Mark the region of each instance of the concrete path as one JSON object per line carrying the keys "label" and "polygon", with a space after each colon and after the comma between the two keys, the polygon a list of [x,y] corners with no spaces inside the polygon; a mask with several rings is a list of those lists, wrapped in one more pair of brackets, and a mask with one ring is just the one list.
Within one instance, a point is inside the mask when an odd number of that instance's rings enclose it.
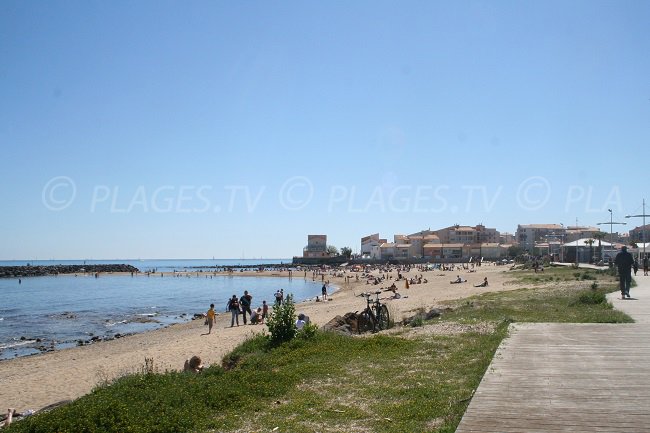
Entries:
{"label": "concrete path", "polygon": [[615,308],[625,312],[636,320],[635,324],[512,324],[510,336],[503,341],[496,354],[457,429],[457,433],[479,432],[483,433],[534,432],[594,432],[631,433],[650,432],[650,276],[644,278],[641,271],[635,279],[638,286],[631,289],[632,300],[622,300],[613,293],[609,297]]}

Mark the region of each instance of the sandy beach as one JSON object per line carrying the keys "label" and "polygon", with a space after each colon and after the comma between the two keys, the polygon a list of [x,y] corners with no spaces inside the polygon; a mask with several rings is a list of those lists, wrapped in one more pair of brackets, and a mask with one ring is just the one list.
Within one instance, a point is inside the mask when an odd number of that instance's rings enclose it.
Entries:
{"label": "sandy beach", "polygon": [[[266,325],[251,325],[230,328],[230,313],[219,313],[211,335],[201,335],[207,332],[202,319],[175,325],[162,329],[95,344],[9,360],[0,361],[0,409],[13,408],[20,412],[30,409],[36,410],[59,401],[80,398],[99,384],[129,373],[141,371],[147,358],[153,359],[155,369],[159,371],[182,369],[185,360],[194,355],[200,356],[205,365],[220,364],[222,357],[250,335],[266,331]],[[510,279],[507,266],[486,265],[471,273],[466,270],[421,272],[414,269],[403,274],[407,279],[421,274],[428,283],[414,284],[407,290],[404,281],[395,282],[402,299],[386,300],[396,322],[420,308],[430,308],[440,305],[441,301],[462,298],[481,293],[517,289],[517,285],[505,283]],[[387,280],[378,285],[368,285],[359,273],[347,272],[345,276],[351,276],[348,283],[345,277],[325,276],[325,280],[339,288],[327,302],[306,301],[296,305],[296,313],[306,313],[314,324],[322,326],[335,316],[364,309],[365,302],[360,293],[390,286],[397,276],[397,271],[392,271],[393,280]],[[250,276],[274,276],[287,279],[288,272],[271,271],[260,273],[251,271]],[[458,275],[469,281],[461,284],[449,284]],[[483,281],[486,276],[489,281],[489,287],[473,287]],[[253,307],[262,305],[253,292]],[[303,273],[293,272],[293,278],[304,278]],[[217,306],[217,312],[226,307]],[[388,292],[381,295],[387,297],[392,293]],[[312,279],[309,271],[306,278]]]}

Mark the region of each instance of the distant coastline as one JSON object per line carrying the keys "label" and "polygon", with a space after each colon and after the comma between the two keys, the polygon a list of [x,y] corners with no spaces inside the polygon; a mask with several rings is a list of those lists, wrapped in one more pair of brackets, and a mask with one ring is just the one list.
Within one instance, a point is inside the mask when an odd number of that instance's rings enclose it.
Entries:
{"label": "distant coastline", "polygon": [[[280,265],[291,266],[291,259],[104,259],[92,260],[86,259],[64,260],[56,260],[0,260],[0,269],[7,268],[23,267],[28,266],[33,268],[40,267],[50,267],[57,266],[61,267],[78,266],[89,272],[90,266],[103,265],[111,265],[132,266],[135,273],[138,269],[142,273],[151,272],[167,272],[204,269],[231,268],[274,267]],[[93,272],[119,272],[114,270],[92,271]],[[74,270],[66,273],[84,272],[78,270]],[[131,272],[131,269],[125,271]]]}

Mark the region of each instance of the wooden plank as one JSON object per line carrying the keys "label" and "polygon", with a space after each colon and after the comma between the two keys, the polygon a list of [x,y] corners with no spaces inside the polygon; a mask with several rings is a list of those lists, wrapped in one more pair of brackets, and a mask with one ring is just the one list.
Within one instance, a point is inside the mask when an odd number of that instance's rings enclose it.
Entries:
{"label": "wooden plank", "polygon": [[629,433],[650,432],[650,325],[650,278],[638,278],[633,301],[616,299],[614,295],[607,296],[614,305],[638,321],[634,324],[581,324],[537,323],[513,324],[508,337],[503,341],[485,375],[457,429],[457,433],[572,432],[590,432]]}

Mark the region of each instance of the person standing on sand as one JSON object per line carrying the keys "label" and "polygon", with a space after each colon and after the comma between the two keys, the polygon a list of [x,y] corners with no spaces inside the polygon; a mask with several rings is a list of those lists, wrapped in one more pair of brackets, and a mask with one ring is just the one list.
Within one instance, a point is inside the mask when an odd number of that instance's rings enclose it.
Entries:
{"label": "person standing on sand", "polygon": [[322,298],[324,301],[327,300],[327,288],[326,284],[323,284],[322,289]]}
{"label": "person standing on sand", "polygon": [[206,321],[207,319],[209,329],[208,333],[209,335],[214,324],[215,318],[214,304],[210,304],[210,307],[206,314]]}
{"label": "person standing on sand", "polygon": [[250,315],[252,314],[251,310],[252,296],[245,290],[243,295],[239,300],[243,317],[243,321],[245,326],[247,324],[247,320],[246,313]]}
{"label": "person standing on sand", "polygon": [[631,272],[634,261],[632,254],[627,251],[627,247],[625,245],[621,247],[621,251],[615,257],[614,263],[617,267],[619,275],[620,287],[622,299],[630,298],[630,293],[629,295],[631,280]]}
{"label": "person standing on sand", "polygon": [[239,322],[238,317],[240,313],[240,307],[239,302],[236,295],[233,294],[231,299],[229,300],[227,305],[228,311],[230,311],[232,316],[231,319],[231,327],[233,327],[236,321],[237,326],[239,326]]}
{"label": "person standing on sand", "polygon": [[269,314],[268,310],[269,311],[268,305],[266,301],[267,300],[263,300],[262,309],[262,319],[264,320],[268,319]]}
{"label": "person standing on sand", "polygon": [[278,306],[282,304],[283,296],[282,292],[279,290],[278,289],[275,293],[275,301]]}

